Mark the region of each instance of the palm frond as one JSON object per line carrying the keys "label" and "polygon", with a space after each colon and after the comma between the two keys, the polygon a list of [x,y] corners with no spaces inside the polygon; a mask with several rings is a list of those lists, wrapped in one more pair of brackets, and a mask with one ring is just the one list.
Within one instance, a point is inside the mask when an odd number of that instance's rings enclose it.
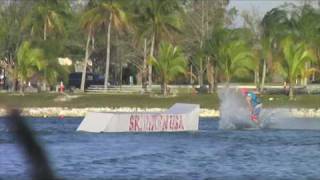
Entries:
{"label": "palm frond", "polygon": [[184,56],[179,48],[167,43],[161,43],[158,58],[151,58],[150,61],[158,74],[160,75],[161,80],[165,82],[165,83],[169,83],[170,81],[174,80],[175,77],[180,74],[184,74],[186,71],[186,67],[187,65],[186,60]]}

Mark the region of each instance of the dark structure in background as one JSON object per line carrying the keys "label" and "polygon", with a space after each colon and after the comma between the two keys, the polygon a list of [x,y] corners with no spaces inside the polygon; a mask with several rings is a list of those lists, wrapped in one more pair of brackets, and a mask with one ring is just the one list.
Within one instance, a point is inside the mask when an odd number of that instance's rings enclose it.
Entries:
{"label": "dark structure in background", "polygon": [[37,180],[52,180],[56,179],[56,178],[51,168],[48,160],[44,151],[39,144],[33,134],[31,130],[26,123],[26,121],[20,114],[19,109],[13,109],[8,111],[8,115],[6,119],[7,124],[10,130],[16,139],[20,146],[24,152],[25,156],[29,159],[31,167],[31,173],[32,179]]}
{"label": "dark structure in background", "polygon": [[[90,73],[86,73],[86,77],[85,88],[87,88],[91,85],[103,85],[104,83],[104,76],[96,74]],[[81,82],[82,72],[76,72],[74,73],[70,73],[69,76],[69,80],[68,85],[70,89],[74,89],[76,88],[80,89]]]}

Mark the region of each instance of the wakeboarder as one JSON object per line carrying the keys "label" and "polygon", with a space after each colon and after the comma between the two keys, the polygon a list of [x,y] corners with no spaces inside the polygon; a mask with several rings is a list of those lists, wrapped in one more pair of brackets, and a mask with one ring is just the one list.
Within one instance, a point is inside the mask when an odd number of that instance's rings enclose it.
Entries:
{"label": "wakeboarder", "polygon": [[262,103],[260,97],[259,99],[260,92],[256,91],[248,91],[248,89],[244,88],[242,88],[241,91],[242,95],[246,98],[246,102],[248,106],[250,114],[250,117],[251,121],[252,121],[258,125],[260,124],[259,120],[259,116],[262,108]]}

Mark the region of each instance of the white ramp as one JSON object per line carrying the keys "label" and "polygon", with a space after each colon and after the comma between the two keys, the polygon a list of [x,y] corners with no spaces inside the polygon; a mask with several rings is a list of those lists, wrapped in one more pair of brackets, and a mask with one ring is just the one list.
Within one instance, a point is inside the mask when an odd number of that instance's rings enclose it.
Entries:
{"label": "white ramp", "polygon": [[166,113],[175,114],[183,114],[187,116],[186,119],[190,119],[185,123],[186,128],[185,126],[186,129],[194,130],[198,130],[198,126],[200,110],[200,105],[190,104],[176,103],[176,104],[166,111]]}
{"label": "white ramp", "polygon": [[89,132],[103,132],[105,128],[106,127],[107,127],[110,122],[110,121],[114,115],[115,114],[109,113],[104,113],[104,116],[102,120],[101,117],[101,113],[90,112],[88,113],[87,113],[85,117],[77,129],[77,131],[82,130]]}
{"label": "white ramp", "polygon": [[154,112],[148,113],[136,113],[138,112],[130,113],[97,113],[89,112],[79,126],[77,131],[96,132],[166,132],[189,131],[194,131],[198,130],[200,106],[195,104],[185,104],[177,103],[165,112],[158,113]]}

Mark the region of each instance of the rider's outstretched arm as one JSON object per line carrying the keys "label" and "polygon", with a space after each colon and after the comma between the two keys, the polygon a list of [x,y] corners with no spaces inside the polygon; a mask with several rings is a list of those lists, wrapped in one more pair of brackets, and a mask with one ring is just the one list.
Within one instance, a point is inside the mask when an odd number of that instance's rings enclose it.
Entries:
{"label": "rider's outstretched arm", "polygon": [[252,115],[253,112],[253,107],[251,101],[251,97],[249,96],[247,96],[246,99],[249,110]]}

